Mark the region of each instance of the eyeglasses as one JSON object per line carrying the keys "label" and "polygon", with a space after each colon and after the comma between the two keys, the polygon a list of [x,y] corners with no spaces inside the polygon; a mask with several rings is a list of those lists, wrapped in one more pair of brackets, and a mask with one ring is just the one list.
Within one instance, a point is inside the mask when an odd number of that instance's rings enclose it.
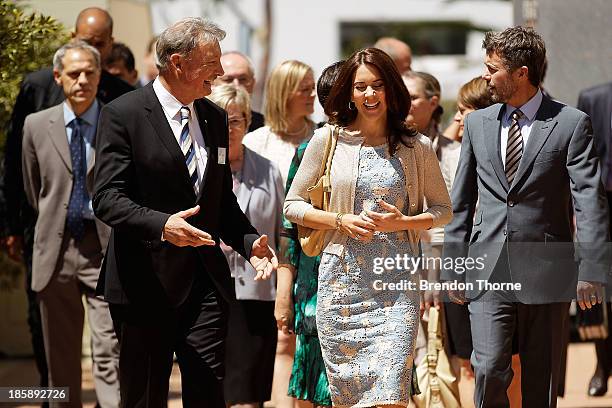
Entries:
{"label": "eyeglasses", "polygon": [[235,82],[236,80],[240,85],[244,86],[248,86],[251,85],[253,81],[253,77],[245,75],[233,76],[227,75],[225,75],[218,78],[219,81],[224,83],[227,84],[231,84]]}
{"label": "eyeglasses", "polygon": [[246,119],[244,117],[240,118],[239,117],[235,117],[233,118],[229,118],[228,122],[230,128],[234,128],[245,127],[246,123]]}

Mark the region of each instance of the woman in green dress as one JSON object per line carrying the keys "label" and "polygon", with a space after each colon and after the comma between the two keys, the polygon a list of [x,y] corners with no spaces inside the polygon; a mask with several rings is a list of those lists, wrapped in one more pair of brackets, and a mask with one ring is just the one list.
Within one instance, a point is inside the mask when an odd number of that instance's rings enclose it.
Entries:
{"label": "woman in green dress", "polygon": [[[283,226],[280,243],[280,254],[281,264],[278,271],[277,294],[275,313],[279,329],[287,332],[294,331],[296,335],[296,347],[292,372],[289,384],[288,394],[299,400],[311,402],[315,407],[331,406],[331,401],[328,383],[316,328],[317,281],[320,257],[308,257],[302,252],[298,238],[296,225],[283,218]],[[317,92],[319,101],[323,107],[328,94],[336,79],[343,60],[326,67],[317,83]],[[286,192],[289,190],[308,143],[304,142],[297,149],[289,170],[286,188]]]}

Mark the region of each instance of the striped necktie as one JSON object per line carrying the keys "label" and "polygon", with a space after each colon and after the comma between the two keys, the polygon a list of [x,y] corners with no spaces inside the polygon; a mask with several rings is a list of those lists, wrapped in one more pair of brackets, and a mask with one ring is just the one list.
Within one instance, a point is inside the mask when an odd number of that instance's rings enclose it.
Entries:
{"label": "striped necktie", "polygon": [[197,195],[199,190],[197,168],[197,161],[195,153],[195,147],[189,132],[190,109],[184,105],[180,110],[181,121],[182,129],[179,142],[182,152],[184,156],[190,179],[194,191]]}
{"label": "striped necktie", "polygon": [[523,139],[521,133],[521,128],[518,121],[523,117],[523,113],[517,108],[511,115],[511,125],[509,129],[508,136],[506,155],[505,172],[509,185],[512,185],[523,153]]}

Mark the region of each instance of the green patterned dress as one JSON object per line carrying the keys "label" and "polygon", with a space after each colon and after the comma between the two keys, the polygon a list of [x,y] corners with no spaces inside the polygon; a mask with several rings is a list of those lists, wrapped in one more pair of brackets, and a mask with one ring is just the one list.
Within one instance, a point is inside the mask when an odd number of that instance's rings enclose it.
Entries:
{"label": "green patterned dress", "polygon": [[[303,400],[309,401],[316,405],[331,406],[331,401],[328,382],[317,333],[316,320],[316,311],[318,284],[318,273],[320,257],[308,257],[302,252],[297,235],[297,226],[283,218],[283,229],[281,233],[280,248],[281,262],[292,264],[296,268],[297,274],[293,291],[295,320],[296,346],[293,366],[289,384],[288,395]],[[286,189],[288,191],[294,178],[307,146],[308,142],[304,142],[297,149],[289,170]]]}

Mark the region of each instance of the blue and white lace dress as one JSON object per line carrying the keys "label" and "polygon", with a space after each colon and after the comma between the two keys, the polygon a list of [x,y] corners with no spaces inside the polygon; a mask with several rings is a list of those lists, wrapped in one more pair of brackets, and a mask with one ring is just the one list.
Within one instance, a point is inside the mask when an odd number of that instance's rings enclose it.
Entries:
{"label": "blue and white lace dress", "polygon": [[[404,233],[377,233],[369,244],[349,239],[342,257],[327,253],[323,254],[319,271],[319,287],[317,307],[317,324],[323,356],[329,381],[333,405],[339,407],[365,407],[390,404],[407,405],[413,392],[412,380],[414,347],[418,329],[419,313],[419,290],[375,290],[375,281],[390,282],[414,282],[417,288],[418,276],[403,268],[374,272],[375,258],[394,257],[412,253]],[[408,206],[408,198],[405,185],[405,176],[400,162],[397,158],[389,156],[387,145],[373,147],[361,147],[359,159],[359,170],[356,186],[354,213],[358,214],[365,209],[386,213],[377,203],[381,199],[392,204],[406,214]]]}

